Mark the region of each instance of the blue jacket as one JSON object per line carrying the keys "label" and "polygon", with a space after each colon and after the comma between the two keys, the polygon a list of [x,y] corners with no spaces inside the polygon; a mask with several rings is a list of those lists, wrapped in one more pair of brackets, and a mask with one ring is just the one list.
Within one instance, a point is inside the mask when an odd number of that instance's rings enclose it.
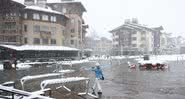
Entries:
{"label": "blue jacket", "polygon": [[103,74],[101,68],[100,68],[94,67],[96,68],[92,68],[92,71],[94,71],[96,76],[96,78],[100,78],[100,80],[103,76]]}

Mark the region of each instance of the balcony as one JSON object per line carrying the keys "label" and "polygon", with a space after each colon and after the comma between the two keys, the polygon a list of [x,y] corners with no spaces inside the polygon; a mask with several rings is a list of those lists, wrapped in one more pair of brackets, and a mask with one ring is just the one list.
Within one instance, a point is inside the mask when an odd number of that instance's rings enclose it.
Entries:
{"label": "balcony", "polygon": [[21,18],[17,17],[1,17],[0,20],[2,22],[15,22],[20,21]]}

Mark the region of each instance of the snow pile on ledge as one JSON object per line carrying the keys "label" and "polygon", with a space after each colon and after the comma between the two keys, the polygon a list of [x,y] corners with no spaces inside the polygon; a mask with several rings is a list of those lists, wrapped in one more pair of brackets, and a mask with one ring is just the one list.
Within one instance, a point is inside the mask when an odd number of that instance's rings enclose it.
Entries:
{"label": "snow pile on ledge", "polygon": [[80,81],[89,80],[89,78],[81,77],[68,77],[70,78],[66,78],[52,79],[42,81],[40,85],[41,87],[41,89],[43,89],[48,85],[55,84],[66,83]]}
{"label": "snow pile on ledge", "polygon": [[70,65],[70,66],[74,64],[77,64],[89,62],[89,60],[87,59],[83,59],[85,60],[76,60],[66,61],[62,61],[56,62],[59,64],[66,65]]}
{"label": "snow pile on ledge", "polygon": [[46,51],[50,50],[57,51],[79,51],[79,49],[73,48],[62,46],[45,46],[41,45],[43,46],[35,45],[24,45],[20,46],[10,45],[0,45],[0,46],[12,49],[19,51],[21,51],[30,50],[28,51],[33,50]]}
{"label": "snow pile on ledge", "polygon": [[[27,64],[21,63],[19,64],[17,64],[17,70],[22,70],[31,68],[32,66]],[[1,70],[5,69],[3,68],[3,64],[0,64],[0,70]],[[14,65],[13,64],[13,66],[14,66]]]}
{"label": "snow pile on ledge", "polygon": [[25,76],[22,78],[21,79],[21,83],[23,83],[29,80],[37,79],[42,78],[56,76],[61,75],[61,73],[51,73],[49,74],[45,74],[37,75],[29,76]]}
{"label": "snow pile on ledge", "polygon": [[63,73],[71,73],[75,71],[76,70],[61,70],[58,72]]}

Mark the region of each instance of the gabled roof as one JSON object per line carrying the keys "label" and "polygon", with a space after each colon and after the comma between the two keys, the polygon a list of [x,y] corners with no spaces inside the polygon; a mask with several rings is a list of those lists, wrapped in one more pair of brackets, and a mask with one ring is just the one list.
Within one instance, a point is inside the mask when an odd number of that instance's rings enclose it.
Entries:
{"label": "gabled roof", "polygon": [[127,23],[129,24],[125,24],[118,27],[110,31],[111,33],[120,29],[125,28],[133,30],[137,29],[136,30],[144,31],[142,30],[155,31],[157,30],[144,26],[143,26],[139,24]]}

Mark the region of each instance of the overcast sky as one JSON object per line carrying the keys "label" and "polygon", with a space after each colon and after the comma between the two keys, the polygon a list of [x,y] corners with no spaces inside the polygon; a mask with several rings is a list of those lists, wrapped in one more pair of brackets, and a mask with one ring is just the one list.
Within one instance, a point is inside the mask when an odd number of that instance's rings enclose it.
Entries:
{"label": "overcast sky", "polygon": [[176,36],[179,35],[183,35],[185,38],[185,0],[81,0],[88,12],[84,14],[84,17],[87,23],[90,27],[90,31],[95,31],[101,36],[111,37],[110,36],[108,32],[108,31],[117,27],[123,24],[125,19],[138,18],[140,24],[145,24],[149,26],[161,26],[161,24],[164,28],[164,31],[170,33],[174,33],[172,34]]}
{"label": "overcast sky", "polygon": [[174,37],[175,36],[181,35],[185,37],[185,0],[81,0],[87,10],[83,17],[84,17],[86,22],[89,26],[89,32],[96,31],[96,33],[100,36],[111,37],[109,32],[107,32],[123,24],[125,19],[138,18],[140,24],[144,24],[150,26],[150,27],[154,26],[162,26],[164,27],[164,31],[168,33],[173,33]]}

